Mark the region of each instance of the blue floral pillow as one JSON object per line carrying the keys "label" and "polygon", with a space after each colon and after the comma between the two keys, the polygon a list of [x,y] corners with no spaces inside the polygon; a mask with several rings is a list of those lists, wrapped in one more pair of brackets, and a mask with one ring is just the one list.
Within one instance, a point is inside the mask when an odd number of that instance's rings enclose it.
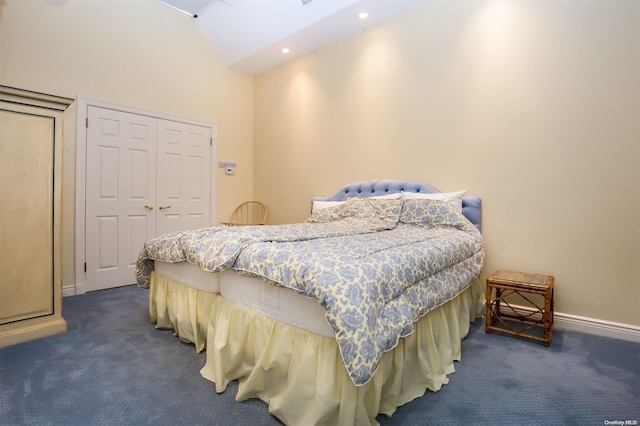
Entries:
{"label": "blue floral pillow", "polygon": [[438,200],[422,199],[405,199],[403,205],[400,217],[400,223],[419,225],[428,227],[447,226],[452,226],[461,229],[466,226],[467,219],[453,206],[447,202]]}
{"label": "blue floral pillow", "polygon": [[378,199],[354,197],[348,199],[345,203],[332,207],[322,209],[315,212],[306,220],[310,223],[323,223],[351,219],[362,219],[380,221],[384,223],[386,227],[393,228],[398,222],[402,208],[402,199]]}

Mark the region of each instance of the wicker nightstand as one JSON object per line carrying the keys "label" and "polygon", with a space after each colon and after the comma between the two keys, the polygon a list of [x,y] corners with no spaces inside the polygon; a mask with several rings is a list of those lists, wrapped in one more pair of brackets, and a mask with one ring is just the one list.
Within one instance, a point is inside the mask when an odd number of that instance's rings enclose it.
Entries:
{"label": "wicker nightstand", "polygon": [[[486,307],[485,330],[487,332],[496,331],[544,343],[546,347],[550,346],[554,325],[553,311],[554,277],[545,275],[506,271],[496,271],[486,281]],[[504,298],[513,294],[519,295],[528,306],[518,306]],[[536,331],[543,336],[536,335]]]}

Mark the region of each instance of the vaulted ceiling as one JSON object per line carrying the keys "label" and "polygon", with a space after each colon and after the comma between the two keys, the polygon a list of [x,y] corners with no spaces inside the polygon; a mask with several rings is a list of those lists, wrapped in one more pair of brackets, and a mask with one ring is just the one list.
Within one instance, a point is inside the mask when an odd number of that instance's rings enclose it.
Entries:
{"label": "vaulted ceiling", "polygon": [[[257,74],[315,50],[330,43],[380,23],[392,17],[425,3],[430,0],[159,0],[194,17],[199,27],[222,58],[231,67],[252,74]],[[358,17],[362,12],[367,14],[366,18]],[[288,49],[288,53],[283,53],[283,49]]]}

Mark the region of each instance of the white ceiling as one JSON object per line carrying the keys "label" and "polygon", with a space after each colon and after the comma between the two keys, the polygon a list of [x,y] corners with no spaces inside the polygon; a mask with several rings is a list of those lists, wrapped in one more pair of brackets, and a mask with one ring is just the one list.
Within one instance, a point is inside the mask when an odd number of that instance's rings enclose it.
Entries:
{"label": "white ceiling", "polygon": [[[231,67],[252,74],[257,74],[311,52],[323,46],[369,27],[376,25],[385,20],[425,3],[430,0],[159,0],[185,11],[195,17],[197,24],[224,61]],[[359,19],[358,14],[364,11],[370,15],[365,19]],[[280,51],[286,46],[290,51],[287,55]]]}

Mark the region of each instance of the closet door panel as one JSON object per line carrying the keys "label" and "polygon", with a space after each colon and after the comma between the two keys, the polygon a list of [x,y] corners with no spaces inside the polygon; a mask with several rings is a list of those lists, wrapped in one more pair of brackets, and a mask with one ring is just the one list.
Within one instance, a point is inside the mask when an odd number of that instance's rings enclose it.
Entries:
{"label": "closet door panel", "polygon": [[135,263],[140,249],[145,241],[155,236],[154,210],[155,206],[156,156],[156,120],[149,117],[103,108],[88,107],[86,205],[86,249],[87,289],[94,290],[131,284],[135,283]]}
{"label": "closet door panel", "polygon": [[157,191],[158,215],[157,219],[158,235],[169,232],[190,229],[194,229],[210,226],[211,157],[211,149],[210,144],[211,136],[209,128],[197,126],[179,122],[164,120],[158,120],[158,168]]}

